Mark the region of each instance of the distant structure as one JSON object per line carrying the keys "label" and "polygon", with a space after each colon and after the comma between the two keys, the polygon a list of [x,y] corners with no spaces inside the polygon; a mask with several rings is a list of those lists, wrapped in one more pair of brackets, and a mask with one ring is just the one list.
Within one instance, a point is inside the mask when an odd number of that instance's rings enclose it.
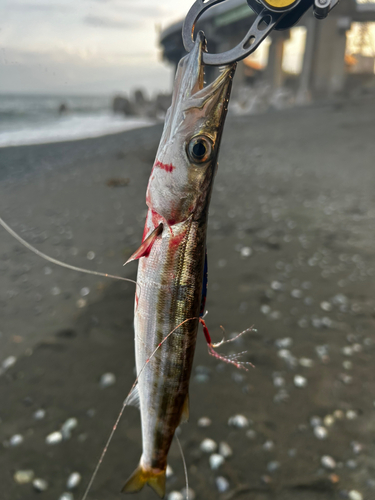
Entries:
{"label": "distant structure", "polygon": [[[304,26],[306,30],[306,38],[301,73],[295,76],[293,84],[297,100],[302,103],[317,98],[324,98],[339,94],[344,91],[348,75],[348,60],[345,56],[346,50],[346,35],[353,22],[367,23],[375,21],[375,1],[357,0],[343,0],[324,21],[319,21],[314,18],[311,10],[302,18],[297,26]],[[207,11],[197,23],[197,28],[204,31],[208,40],[210,52],[222,52],[236,45],[245,35],[255,16],[243,0],[232,0]],[[275,90],[286,85],[287,76],[282,67],[284,44],[290,37],[290,30],[272,32],[267,65],[262,70],[261,78]],[[181,57],[185,54],[181,35],[182,21],[169,27],[161,33],[160,42],[163,48],[164,59],[176,66]],[[242,62],[238,67],[236,79],[245,84],[249,74],[249,65]],[[216,73],[217,68],[207,68],[206,77],[210,81]]]}

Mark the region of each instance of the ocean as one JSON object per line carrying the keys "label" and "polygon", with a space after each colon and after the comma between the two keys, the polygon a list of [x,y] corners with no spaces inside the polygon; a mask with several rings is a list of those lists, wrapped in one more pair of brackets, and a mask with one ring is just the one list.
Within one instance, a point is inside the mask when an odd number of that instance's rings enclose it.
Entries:
{"label": "ocean", "polygon": [[111,108],[112,100],[110,96],[68,96],[0,94],[0,147],[47,143],[95,137],[150,125],[154,123],[151,119],[114,114]]}

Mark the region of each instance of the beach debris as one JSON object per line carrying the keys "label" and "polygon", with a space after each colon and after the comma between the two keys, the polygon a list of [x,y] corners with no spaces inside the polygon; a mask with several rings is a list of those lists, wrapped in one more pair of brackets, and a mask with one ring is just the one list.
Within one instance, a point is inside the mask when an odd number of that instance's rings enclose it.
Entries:
{"label": "beach debris", "polygon": [[314,427],[314,434],[317,439],[322,440],[326,439],[328,436],[328,432],[326,428],[322,426],[318,426]]}
{"label": "beach debris", "polygon": [[64,439],[69,439],[71,436],[71,431],[77,427],[78,425],[78,420],[75,418],[68,418],[64,423],[61,428],[61,433]]}
{"label": "beach debris", "polygon": [[35,478],[32,483],[35,490],[39,492],[43,492],[47,490],[48,488],[48,484],[46,480],[39,478]]}
{"label": "beach debris", "polygon": [[45,418],[46,412],[44,409],[39,409],[34,412],[33,417],[36,420],[41,420]]}
{"label": "beach debris", "polygon": [[211,419],[207,417],[202,417],[198,419],[197,425],[200,427],[204,428],[209,427],[212,423]]}
{"label": "beach debris", "polygon": [[219,447],[219,454],[223,456],[224,458],[228,458],[233,455],[233,451],[229,444],[225,442],[220,442]]}
{"label": "beach debris", "polygon": [[212,453],[216,451],[218,447],[217,443],[214,440],[207,438],[201,442],[200,447],[201,451],[202,451],[206,453]]}
{"label": "beach debris", "polygon": [[300,375],[295,375],[294,378],[294,385],[299,388],[303,388],[307,386],[307,379],[304,377]]}
{"label": "beach debris", "polygon": [[15,434],[10,438],[9,443],[10,446],[14,447],[18,446],[23,443],[24,439],[24,437],[20,434]]}
{"label": "beach debris", "polygon": [[52,445],[59,444],[63,439],[63,435],[60,431],[56,431],[51,433],[46,437],[46,440],[45,440],[48,445]]}
{"label": "beach debris", "polygon": [[229,482],[226,478],[222,476],[218,476],[215,480],[215,482],[217,489],[220,493],[223,493],[229,490],[230,486]]}
{"label": "beach debris", "polygon": [[209,463],[212,470],[217,470],[225,461],[224,457],[222,455],[215,453],[211,455],[209,459]]}
{"label": "beach debris", "polygon": [[67,489],[72,490],[76,488],[77,488],[80,483],[82,478],[80,473],[76,472],[74,472],[69,475],[66,485]]}
{"label": "beach debris", "polygon": [[108,373],[103,374],[100,379],[99,384],[101,388],[106,388],[111,386],[115,384],[116,382],[116,376],[112,373],[108,372]]}
{"label": "beach debris", "polygon": [[336,462],[332,457],[328,455],[324,455],[321,459],[321,464],[324,468],[332,470],[336,468]]}
{"label": "beach debris", "polygon": [[29,483],[33,480],[34,476],[34,471],[32,470],[19,470],[15,472],[13,477],[15,482],[19,484],[25,484]]}
{"label": "beach debris", "polygon": [[244,415],[238,414],[237,415],[230,417],[228,421],[228,425],[232,427],[241,428],[245,428],[249,426],[249,421]]}

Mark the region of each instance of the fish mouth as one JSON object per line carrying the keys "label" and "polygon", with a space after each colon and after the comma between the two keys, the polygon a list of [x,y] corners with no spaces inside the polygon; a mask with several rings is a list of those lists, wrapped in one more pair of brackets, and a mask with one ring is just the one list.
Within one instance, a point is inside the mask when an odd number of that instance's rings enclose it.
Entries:
{"label": "fish mouth", "polygon": [[218,90],[230,83],[233,78],[237,63],[227,65],[220,68],[220,75],[210,84],[205,86],[204,76],[205,76],[202,54],[207,50],[207,41],[203,31],[199,31],[196,38],[193,50],[182,60],[183,63],[180,74],[180,83],[183,84],[180,89],[183,93],[185,97],[198,98],[208,97],[212,94],[216,94]]}

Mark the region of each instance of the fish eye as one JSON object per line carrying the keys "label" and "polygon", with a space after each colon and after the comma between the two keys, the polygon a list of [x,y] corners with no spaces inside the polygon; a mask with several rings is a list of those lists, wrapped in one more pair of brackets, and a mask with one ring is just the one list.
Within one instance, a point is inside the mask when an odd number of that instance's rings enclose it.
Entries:
{"label": "fish eye", "polygon": [[207,137],[203,136],[199,136],[190,140],[187,150],[189,158],[193,163],[201,164],[206,162],[210,159],[212,152],[212,143]]}

